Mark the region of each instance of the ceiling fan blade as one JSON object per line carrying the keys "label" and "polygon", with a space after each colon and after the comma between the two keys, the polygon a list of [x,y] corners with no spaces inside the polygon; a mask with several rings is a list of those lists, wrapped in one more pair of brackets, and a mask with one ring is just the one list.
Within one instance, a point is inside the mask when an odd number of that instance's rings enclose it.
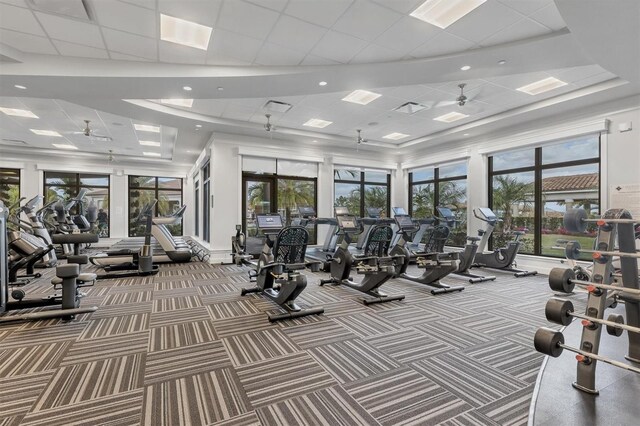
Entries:
{"label": "ceiling fan blade", "polygon": [[446,107],[458,104],[458,101],[439,101],[441,102],[436,102],[433,107],[435,108]]}

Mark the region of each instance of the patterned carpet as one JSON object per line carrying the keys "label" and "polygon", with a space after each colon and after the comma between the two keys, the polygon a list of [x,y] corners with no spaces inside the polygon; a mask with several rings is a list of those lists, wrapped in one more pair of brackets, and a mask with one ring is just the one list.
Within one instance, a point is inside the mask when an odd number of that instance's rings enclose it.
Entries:
{"label": "patterned carpet", "polygon": [[[82,306],[97,305],[99,310],[67,323],[56,320],[0,325],[0,425],[266,425],[525,425],[533,387],[543,357],[532,349],[532,337],[537,327],[544,325],[544,305],[551,294],[544,276],[517,279],[501,273],[496,282],[469,285],[464,292],[432,296],[429,287],[398,279],[382,287],[387,293],[407,295],[404,301],[366,306],[358,302],[362,294],[349,288],[316,285],[322,274],[307,273],[309,286],[298,301],[308,306],[323,305],[326,314],[269,324],[265,312],[278,312],[277,306],[257,294],[240,297],[240,288],[248,285],[246,268],[195,263],[180,265],[162,265],[158,276],[102,281],[88,290]],[[46,277],[26,287],[31,295],[51,292]],[[585,295],[571,297],[581,309]],[[465,282],[447,277],[447,281],[458,284]]]}

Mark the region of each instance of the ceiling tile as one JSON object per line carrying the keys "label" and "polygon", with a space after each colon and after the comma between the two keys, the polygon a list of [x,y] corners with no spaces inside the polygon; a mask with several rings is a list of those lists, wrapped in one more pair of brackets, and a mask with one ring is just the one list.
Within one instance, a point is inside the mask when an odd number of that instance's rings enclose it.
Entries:
{"label": "ceiling tile", "polygon": [[394,10],[403,14],[408,14],[414,10],[426,0],[372,0],[382,6],[383,6]]}
{"label": "ceiling tile", "polygon": [[210,54],[207,56],[206,63],[207,65],[226,66],[249,66],[253,64],[253,61],[249,62],[250,61],[244,61],[240,59],[218,54]]}
{"label": "ceiling tile", "polygon": [[156,0],[119,0],[121,1],[150,9],[155,10],[156,8]]}
{"label": "ceiling tile", "polygon": [[339,62],[332,60],[313,55],[307,55],[301,63],[300,65],[332,65],[339,64]]}
{"label": "ceiling tile", "polygon": [[110,51],[109,54],[111,58],[111,59],[118,60],[136,61],[149,62],[153,60],[132,55],[123,54],[118,52]]}
{"label": "ceiling tile", "polygon": [[286,6],[288,0],[247,0],[248,2],[280,12],[282,12]]}
{"label": "ceiling tile", "polygon": [[18,6],[26,8],[28,7],[24,0],[0,0],[0,3],[4,3],[16,6]]}
{"label": "ceiling tile", "polygon": [[494,0],[489,0],[472,11],[468,14],[445,29],[446,32],[460,37],[475,43],[477,43],[506,27],[511,25],[522,18],[522,15]]}
{"label": "ceiling tile", "polygon": [[329,31],[325,35],[311,52],[314,55],[333,60],[342,63],[347,63],[368,44],[367,42],[358,38],[354,37],[334,31]]}
{"label": "ceiling tile", "polygon": [[261,65],[274,65],[284,66],[297,65],[305,58],[305,53],[304,53],[266,42],[261,49],[256,58],[255,62]]}
{"label": "ceiling tile", "polygon": [[333,26],[332,28],[336,30],[362,39],[371,41],[384,32],[403,16],[398,13],[382,7],[374,3],[362,0],[357,0],[340,18]]}
{"label": "ceiling tile", "polygon": [[546,27],[528,18],[523,18],[523,19],[509,26],[481,41],[480,46],[490,46],[510,42],[521,40],[550,33],[550,30]]}
{"label": "ceiling tile", "polygon": [[296,17],[305,21],[319,25],[327,28],[331,27],[353,2],[353,0],[324,0],[320,2],[310,2],[307,0],[290,0],[285,11],[286,14]]}
{"label": "ceiling tile", "polygon": [[430,57],[452,53],[462,52],[471,48],[475,45],[469,41],[453,35],[446,32],[442,31],[421,46],[411,52],[411,56],[418,58]]}
{"label": "ceiling tile", "polygon": [[566,82],[575,82],[606,72],[603,68],[598,65],[589,65],[587,66],[573,67],[569,68],[565,68],[554,70],[548,70],[547,73],[552,76]]}
{"label": "ceiling tile", "polygon": [[60,54],[64,56],[79,57],[91,58],[108,59],[108,55],[106,49],[100,49],[57,40],[52,40],[52,41],[60,53]]}
{"label": "ceiling tile", "polygon": [[411,17],[403,17],[377,38],[376,37],[375,43],[381,46],[401,52],[406,55],[440,32],[442,29]]}
{"label": "ceiling tile", "polygon": [[215,27],[219,14],[222,3],[222,0],[192,0],[188,1],[164,0],[159,0],[158,7],[159,12],[178,18],[194,22],[211,27]]}
{"label": "ceiling tile", "polygon": [[515,10],[527,16],[542,8],[546,6],[554,0],[497,0],[502,4]]}
{"label": "ceiling tile", "polygon": [[47,38],[3,29],[0,29],[0,40],[5,44],[27,53],[50,54],[58,54],[51,42]]}
{"label": "ceiling tile", "polygon": [[503,76],[486,78],[486,80],[492,83],[514,90],[525,85],[541,80],[550,76],[545,72],[534,72],[532,73],[519,74]]}
{"label": "ceiling tile", "polygon": [[388,62],[401,60],[404,54],[384,47],[373,44],[370,44],[353,58],[349,63],[367,63]]}
{"label": "ceiling tile", "polygon": [[75,20],[58,17],[53,15],[35,12],[35,14],[49,36],[49,37],[60,40],[84,45],[92,47],[105,48],[98,26]]}
{"label": "ceiling tile", "polygon": [[218,21],[217,27],[259,39],[265,39],[268,35],[276,22],[279,16],[276,12],[238,0],[234,1],[227,1],[223,4]]}
{"label": "ceiling tile", "polygon": [[220,29],[214,29],[209,47],[208,58],[208,63],[215,63],[215,58],[232,58],[251,64],[254,60],[264,41],[258,39],[235,33]]}
{"label": "ceiling tile", "polygon": [[96,13],[98,21],[101,26],[107,27],[149,37],[157,37],[156,16],[155,11],[129,4],[116,1],[96,1],[92,3]]}
{"label": "ceiling tile", "polygon": [[159,61],[169,63],[201,64],[206,64],[207,52],[202,50],[164,41],[159,41]]}
{"label": "ceiling tile", "polygon": [[154,60],[158,60],[157,55],[157,40],[132,34],[106,28],[104,28],[103,33],[108,50],[149,59]]}
{"label": "ceiling tile", "polygon": [[307,23],[298,19],[282,15],[269,36],[268,41],[285,47],[303,52],[307,52],[312,49],[327,31],[325,28],[315,25]]}
{"label": "ceiling tile", "polygon": [[5,29],[16,30],[22,32],[36,35],[45,36],[45,34],[30,10],[9,5],[0,2],[0,27]]}
{"label": "ceiling tile", "polygon": [[257,108],[234,104],[229,103],[225,109],[222,115],[223,118],[235,119],[236,120],[249,121],[251,117],[255,112]]}
{"label": "ceiling tile", "polygon": [[529,17],[555,31],[559,30],[566,27],[566,24],[563,19],[554,3],[552,3],[547,6],[536,12]]}

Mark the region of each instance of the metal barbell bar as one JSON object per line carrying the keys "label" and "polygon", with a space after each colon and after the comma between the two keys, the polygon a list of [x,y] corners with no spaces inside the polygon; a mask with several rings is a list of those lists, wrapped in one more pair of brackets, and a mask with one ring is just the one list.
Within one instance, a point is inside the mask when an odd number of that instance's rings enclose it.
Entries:
{"label": "metal barbell bar", "polygon": [[[622,329],[629,332],[640,333],[640,328],[625,324],[617,321],[622,321],[622,316],[615,314],[611,314],[607,320],[593,317],[583,314],[575,312],[574,306],[571,301],[565,299],[551,298],[547,303],[545,309],[545,315],[548,321],[560,324],[566,326],[570,324],[572,317],[583,320],[582,325],[589,328],[593,324],[606,325],[608,334],[618,336],[620,335]],[[615,331],[620,330],[619,334]]]}
{"label": "metal barbell bar", "polygon": [[592,360],[596,360],[630,371],[640,374],[640,368],[635,367],[625,363],[614,360],[564,344],[564,337],[562,333],[558,331],[544,327],[537,329],[534,339],[534,346],[537,351],[553,357],[559,357],[562,353],[564,349],[577,354],[576,358],[579,362],[588,363]]}
{"label": "metal barbell bar", "polygon": [[595,289],[599,289],[630,293],[631,294],[640,295],[640,289],[629,288],[620,286],[616,286],[585,281],[575,279],[575,271],[571,269],[561,268],[553,268],[549,274],[549,285],[552,290],[567,293],[572,293],[575,285],[579,285],[587,288],[590,293]]}
{"label": "metal barbell bar", "polygon": [[638,223],[638,219],[621,219],[609,218],[589,219],[587,212],[583,209],[568,209],[563,216],[563,224],[564,228],[571,232],[581,233],[585,231],[587,223],[596,223],[599,227],[604,226],[607,224],[624,224],[629,223],[633,224]]}
{"label": "metal barbell bar", "polygon": [[572,241],[567,243],[564,249],[567,259],[576,260],[581,252],[588,253],[592,253],[592,258],[595,260],[599,259],[603,256],[607,256],[628,257],[640,259],[640,253],[634,252],[630,252],[610,251],[602,250],[582,249],[578,241]]}

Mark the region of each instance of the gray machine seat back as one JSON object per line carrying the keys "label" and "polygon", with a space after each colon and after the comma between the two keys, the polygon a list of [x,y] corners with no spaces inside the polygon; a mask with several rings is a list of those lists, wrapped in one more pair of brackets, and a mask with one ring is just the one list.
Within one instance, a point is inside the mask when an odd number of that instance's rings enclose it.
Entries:
{"label": "gray machine seat back", "polygon": [[388,253],[394,233],[390,225],[375,225],[369,233],[364,249],[365,256],[385,257]]}
{"label": "gray machine seat back", "polygon": [[56,217],[56,221],[60,223],[65,223],[66,221],[66,215],[65,206],[62,200],[59,200],[59,201],[55,203],[53,207]]}
{"label": "gray machine seat back", "polygon": [[309,237],[309,232],[303,227],[296,226],[292,227],[287,227],[281,230],[277,236],[273,247],[274,259],[275,262],[287,264],[299,264],[305,262],[305,255]]}
{"label": "gray machine seat back", "polygon": [[47,248],[48,246],[39,238],[24,232],[18,231],[13,231],[8,234],[9,247],[21,256],[25,257],[31,255],[39,248]]}
{"label": "gray machine seat back", "polygon": [[450,233],[450,229],[446,226],[442,225],[437,225],[425,231],[424,242],[424,251],[430,253],[440,253],[444,252],[444,247]]}
{"label": "gray machine seat back", "polygon": [[87,220],[89,223],[93,223],[97,221],[98,211],[98,209],[94,201],[91,201],[88,206],[87,209],[85,216]]}

